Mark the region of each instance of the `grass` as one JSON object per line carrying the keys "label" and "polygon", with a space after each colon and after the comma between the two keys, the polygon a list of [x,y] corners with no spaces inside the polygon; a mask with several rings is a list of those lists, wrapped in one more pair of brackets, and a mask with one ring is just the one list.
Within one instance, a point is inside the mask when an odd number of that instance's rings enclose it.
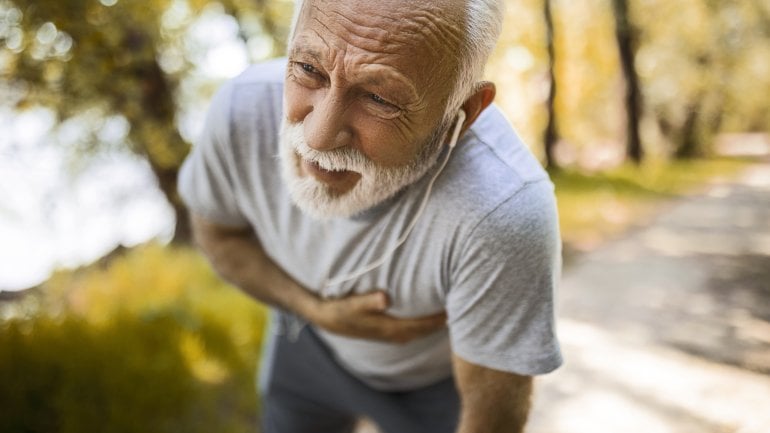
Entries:
{"label": "grass", "polygon": [[605,240],[616,236],[632,226],[646,223],[662,205],[674,198],[697,191],[710,182],[733,177],[749,164],[746,160],[722,158],[661,163],[652,162],[640,166],[626,165],[606,172],[590,174],[572,170],[562,170],[550,173],[555,185],[559,208],[562,236],[568,249],[587,250],[594,248]]}

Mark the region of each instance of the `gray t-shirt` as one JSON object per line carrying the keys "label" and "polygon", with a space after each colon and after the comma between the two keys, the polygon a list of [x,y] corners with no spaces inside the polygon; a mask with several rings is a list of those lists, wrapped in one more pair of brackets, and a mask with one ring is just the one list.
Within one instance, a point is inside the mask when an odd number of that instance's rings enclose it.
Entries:
{"label": "gray t-shirt", "polygon": [[[545,374],[562,364],[554,327],[554,292],[560,273],[560,243],[553,187],[543,169],[495,106],[485,110],[457,145],[445,170],[439,175],[424,213],[403,245],[382,266],[358,278],[326,289],[322,295],[331,296],[385,289],[393,302],[389,312],[400,317],[420,316],[447,310],[448,328],[404,345],[349,338],[317,330],[342,366],[371,386],[383,390],[403,390],[431,384],[451,375],[451,352],[481,366],[526,375]],[[181,170],[179,191],[192,212],[226,226],[252,226],[267,254],[295,280],[311,291],[319,292],[325,279],[352,273],[380,257],[400,238],[419,206],[432,172],[385,202],[352,218],[340,218],[322,222],[306,216],[292,203],[281,176],[278,154],[285,58],[252,67],[222,87],[212,101],[204,132]]]}

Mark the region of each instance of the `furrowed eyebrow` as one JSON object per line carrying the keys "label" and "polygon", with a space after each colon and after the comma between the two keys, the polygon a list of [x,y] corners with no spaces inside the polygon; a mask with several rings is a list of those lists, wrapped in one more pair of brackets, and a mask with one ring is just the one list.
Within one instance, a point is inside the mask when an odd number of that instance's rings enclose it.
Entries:
{"label": "furrowed eyebrow", "polygon": [[390,73],[373,72],[375,73],[366,73],[362,74],[360,83],[365,86],[377,88],[385,88],[389,90],[389,93],[395,94],[402,103],[410,103],[419,100],[419,96],[417,91],[413,84],[405,77]]}
{"label": "furrowed eyebrow", "polygon": [[[356,78],[350,77],[359,86],[366,88],[382,89],[386,93],[388,97],[396,97],[398,104],[413,105],[422,99],[415,86],[409,79],[399,72],[387,67],[377,67],[376,70],[362,71],[355,74]],[[289,58],[300,62],[304,59],[312,60],[317,65],[323,67],[325,64],[324,58],[326,57],[323,53],[311,44],[305,44],[303,40],[299,39],[289,51]]]}
{"label": "furrowed eyebrow", "polygon": [[305,46],[295,46],[291,50],[289,56],[290,58],[303,57],[309,57],[320,64],[322,56],[320,52],[315,49]]}

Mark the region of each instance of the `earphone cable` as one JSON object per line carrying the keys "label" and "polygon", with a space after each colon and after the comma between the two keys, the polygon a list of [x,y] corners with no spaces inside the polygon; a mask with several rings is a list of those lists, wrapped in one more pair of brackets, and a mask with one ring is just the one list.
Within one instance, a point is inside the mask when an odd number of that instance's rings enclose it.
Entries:
{"label": "earphone cable", "polygon": [[425,209],[432,191],[433,185],[447,164],[459,138],[460,131],[466,117],[465,112],[461,109],[458,113],[457,122],[453,131],[447,154],[438,170],[431,179],[427,187],[419,208],[406,230],[390,249],[384,253],[381,257],[358,270],[331,280],[327,279],[324,284],[324,288],[337,285],[359,277],[385,264],[388,259],[408,238]]}

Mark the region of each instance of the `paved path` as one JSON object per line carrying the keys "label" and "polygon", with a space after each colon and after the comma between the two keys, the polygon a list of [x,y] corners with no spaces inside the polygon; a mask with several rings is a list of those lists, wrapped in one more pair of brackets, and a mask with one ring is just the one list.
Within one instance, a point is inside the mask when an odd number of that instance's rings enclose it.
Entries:
{"label": "paved path", "polygon": [[577,258],[566,270],[559,295],[559,330],[566,359],[565,367],[540,379],[528,433],[770,433],[770,161],[753,166],[739,181],[712,185],[707,193],[678,201],[647,227],[639,228],[625,237]]}

